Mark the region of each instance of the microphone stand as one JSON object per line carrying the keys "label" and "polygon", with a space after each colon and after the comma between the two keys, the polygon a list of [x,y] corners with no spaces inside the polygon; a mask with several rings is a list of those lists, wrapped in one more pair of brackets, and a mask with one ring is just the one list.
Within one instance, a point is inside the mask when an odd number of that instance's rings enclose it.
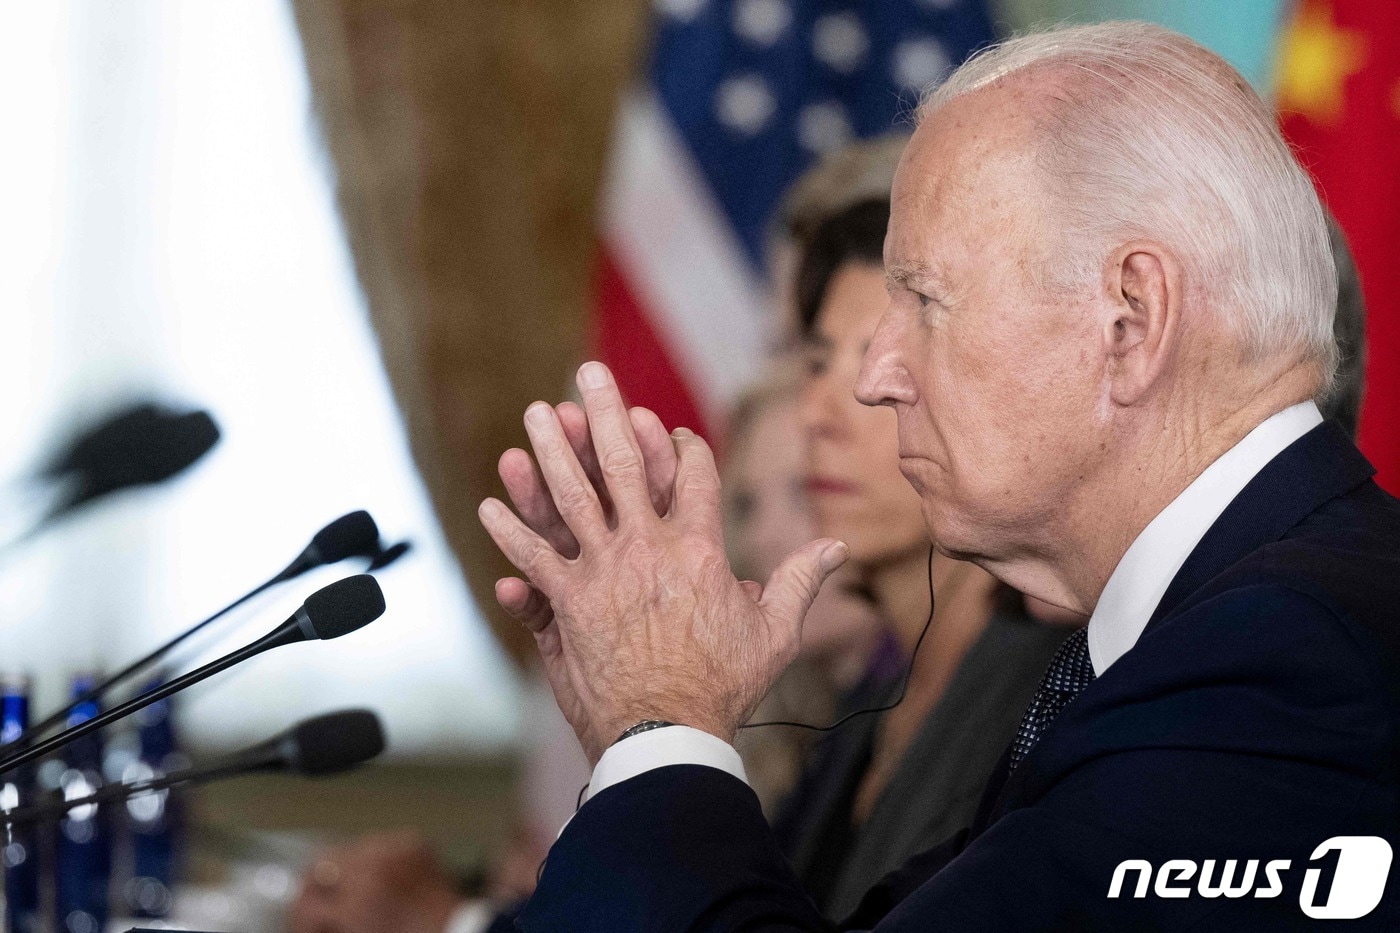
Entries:
{"label": "microphone stand", "polygon": [[64,731],[29,748],[18,751],[0,760],[0,776],[190,686],[273,648],[313,640],[331,640],[358,630],[381,616],[386,608],[381,589],[373,576],[362,574],[342,579],[313,593],[293,615],[266,635],[235,651]]}
{"label": "microphone stand", "polygon": [[41,757],[77,739],[134,713],[156,702],[272,648],[307,639],[300,629],[300,613],[269,634],[242,648],[126,702],[31,747],[14,753],[0,760],[0,776]]}
{"label": "microphone stand", "polygon": [[21,748],[37,737],[64,723],[73,710],[84,704],[102,697],[114,687],[150,665],[174,648],[229,613],[271,588],[282,582],[284,574],[279,574],[240,597],[204,620],[98,683],[47,717],[27,729],[0,749]]}
{"label": "microphone stand", "polygon": [[[0,747],[0,752],[10,749],[18,749],[63,723],[72,712],[82,704],[101,698],[118,685],[152,664],[192,637],[223,617],[271,588],[294,579],[321,564],[323,557],[308,561],[308,554],[313,553],[309,547],[279,573],[195,625],[109,676]],[[410,542],[404,541],[386,549],[381,549],[379,554],[371,559],[369,570],[381,569],[393,563],[410,550]],[[337,523],[333,522],[317,534],[323,534]],[[8,544],[0,547],[1,555]],[[337,520],[344,521],[349,515]]]}
{"label": "microphone stand", "polygon": [[7,811],[0,811],[0,824],[10,828],[61,818],[71,810],[84,806],[121,801],[147,793],[155,793],[192,780],[214,780],[219,778],[235,776],[245,770],[237,762],[207,769],[189,768],[156,778],[152,778],[130,784],[118,783],[106,785],[89,795],[81,798],[65,799],[61,797],[62,791],[53,791],[49,798]]}
{"label": "microphone stand", "polygon": [[81,798],[65,799],[63,790],[55,790],[35,802],[9,810],[0,809],[0,823],[5,829],[61,817],[69,811],[84,806],[126,800],[186,783],[201,783],[249,774],[276,772],[318,777],[347,770],[378,756],[384,749],[384,735],[378,717],[369,710],[349,709],[314,717],[268,740],[206,764],[189,767],[132,782],[108,784]]}

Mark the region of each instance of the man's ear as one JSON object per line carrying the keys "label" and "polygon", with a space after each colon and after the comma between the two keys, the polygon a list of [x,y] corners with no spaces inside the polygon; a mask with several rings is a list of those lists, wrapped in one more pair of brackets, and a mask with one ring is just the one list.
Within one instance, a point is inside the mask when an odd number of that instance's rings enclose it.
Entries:
{"label": "man's ear", "polygon": [[1106,267],[1105,282],[1110,313],[1106,318],[1102,337],[1104,349],[1110,362],[1111,396],[1116,405],[1131,406],[1145,396],[1160,378],[1175,351],[1179,337],[1183,282],[1175,256],[1153,241],[1133,241],[1123,245],[1111,255]]}

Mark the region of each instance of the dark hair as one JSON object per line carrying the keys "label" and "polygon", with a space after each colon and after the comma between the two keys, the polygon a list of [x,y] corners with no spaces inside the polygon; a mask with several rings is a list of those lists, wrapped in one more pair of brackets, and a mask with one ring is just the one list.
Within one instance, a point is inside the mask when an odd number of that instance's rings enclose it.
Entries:
{"label": "dark hair", "polygon": [[883,260],[883,247],[890,214],[889,199],[871,199],[858,202],[831,215],[816,226],[809,237],[798,242],[799,257],[795,293],[800,333],[807,336],[813,329],[830,281],[842,265],[851,261],[880,265]]}

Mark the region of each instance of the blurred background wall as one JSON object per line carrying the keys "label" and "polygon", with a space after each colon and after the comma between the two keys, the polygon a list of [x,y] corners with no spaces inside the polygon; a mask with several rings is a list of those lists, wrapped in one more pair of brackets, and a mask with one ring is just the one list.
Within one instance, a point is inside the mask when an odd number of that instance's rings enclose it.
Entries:
{"label": "blurred background wall", "polygon": [[1194,2],[1190,0],[999,0],[998,5],[1003,22],[1015,30],[1042,23],[1099,21],[1109,19],[1137,19],[1161,23],[1191,36],[1224,56],[1262,92],[1272,87],[1276,35],[1290,0],[1228,0],[1224,2]]}

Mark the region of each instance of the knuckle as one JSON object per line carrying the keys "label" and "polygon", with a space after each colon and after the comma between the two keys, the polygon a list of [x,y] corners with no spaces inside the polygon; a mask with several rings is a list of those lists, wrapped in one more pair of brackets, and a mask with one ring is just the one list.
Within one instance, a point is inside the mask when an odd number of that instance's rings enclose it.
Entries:
{"label": "knuckle", "polygon": [[703,577],[713,586],[717,586],[733,575],[728,562],[723,553],[708,553],[699,562]]}
{"label": "knuckle", "polygon": [[617,440],[610,443],[599,452],[599,461],[604,471],[612,475],[627,476],[635,476],[639,475],[641,464],[634,449],[629,444],[622,440]]}
{"label": "knuckle", "polygon": [[680,536],[683,543],[689,553],[699,555],[707,562],[713,561],[724,556],[715,554],[716,537],[709,528],[690,524],[680,530]]}
{"label": "knuckle", "polygon": [[538,567],[544,561],[546,548],[539,539],[518,528],[513,528],[510,534],[510,542],[517,557],[521,562],[522,569]]}
{"label": "knuckle", "polygon": [[593,493],[581,483],[575,482],[566,485],[555,494],[560,513],[577,514],[597,506],[597,500]]}
{"label": "knuckle", "polygon": [[677,484],[690,496],[709,495],[719,492],[719,482],[714,473],[692,469],[686,471],[678,480]]}
{"label": "knuckle", "polygon": [[642,535],[630,534],[621,539],[618,544],[617,553],[619,560],[624,564],[631,567],[654,567],[656,563],[661,557],[660,550],[650,538]]}
{"label": "knuckle", "polygon": [[715,462],[706,449],[704,453],[696,452],[683,456],[681,465],[686,474],[697,479],[705,478],[718,482],[718,477]]}
{"label": "knuckle", "polygon": [[713,452],[707,441],[699,435],[694,435],[687,439],[682,448],[687,455],[699,463],[713,463]]}
{"label": "knuckle", "polygon": [[712,471],[708,471],[697,475],[691,487],[698,493],[717,498],[720,489],[720,483],[717,475]]}

